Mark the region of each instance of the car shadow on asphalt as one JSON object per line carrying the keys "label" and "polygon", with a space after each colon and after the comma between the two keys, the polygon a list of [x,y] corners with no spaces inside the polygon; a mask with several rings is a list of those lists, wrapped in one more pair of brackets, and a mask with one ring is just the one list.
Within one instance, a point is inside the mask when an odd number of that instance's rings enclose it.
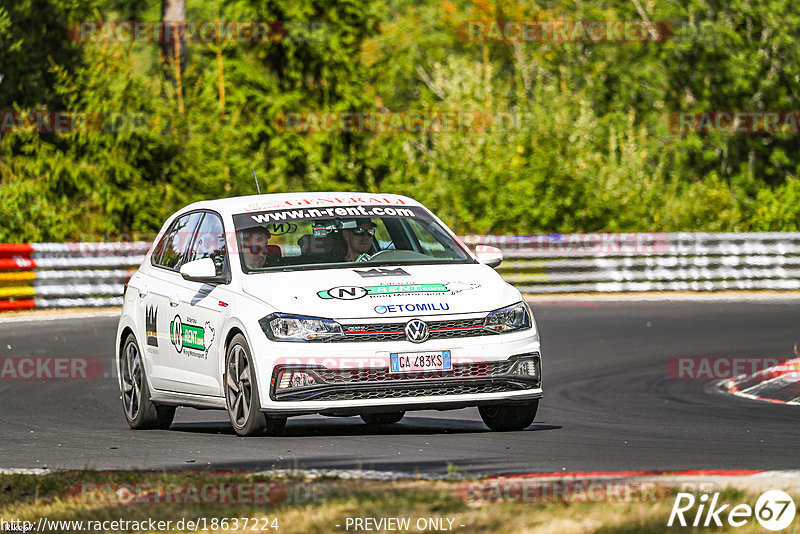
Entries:
{"label": "car shadow on asphalt", "polygon": [[[230,473],[262,471],[266,474],[280,470],[299,473],[303,471],[316,470],[327,471],[335,477],[337,471],[355,471],[392,472],[400,478],[430,477],[458,479],[466,477],[479,478],[493,474],[502,474],[517,471],[525,471],[525,468],[510,469],[504,460],[499,461],[495,458],[474,458],[463,461],[452,461],[445,459],[437,459],[423,460],[416,456],[412,459],[397,457],[363,456],[355,458],[351,455],[323,455],[319,456],[300,456],[284,460],[266,459],[227,460],[216,461],[211,465],[198,468],[188,468],[195,471],[209,470],[218,473],[232,472]],[[165,468],[178,471],[187,470],[187,465],[176,464]],[[369,479],[374,473],[365,473]]]}
{"label": "car shadow on asphalt", "polygon": [[[302,417],[290,418],[284,431],[280,437],[325,436],[415,435],[460,434],[492,433],[481,421],[463,420],[447,420],[438,418],[407,416],[401,422],[389,425],[367,425],[357,417],[333,418],[306,418]],[[232,426],[226,422],[186,422],[184,423],[173,423],[169,431],[212,434],[234,434]],[[562,426],[540,423],[535,423],[521,432],[560,430]]]}

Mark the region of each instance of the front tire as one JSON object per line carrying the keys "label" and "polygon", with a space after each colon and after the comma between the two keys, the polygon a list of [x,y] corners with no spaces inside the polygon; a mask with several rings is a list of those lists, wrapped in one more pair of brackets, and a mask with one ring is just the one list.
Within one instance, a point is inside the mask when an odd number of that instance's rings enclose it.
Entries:
{"label": "front tire", "polygon": [[530,403],[523,405],[498,405],[482,406],[478,408],[481,417],[487,427],[494,431],[517,431],[525,429],[533,423],[538,409],[539,400],[537,399]]}
{"label": "front tire", "polygon": [[405,412],[399,412],[383,413],[363,414],[360,416],[365,423],[369,425],[387,425],[399,422],[404,416]]}
{"label": "front tire", "polygon": [[172,406],[165,406],[157,405],[151,402],[149,388],[139,347],[134,335],[130,333],[124,342],[119,364],[122,381],[122,402],[126,419],[131,429],[168,429],[173,421],[176,408]]}
{"label": "front tire", "polygon": [[286,423],[286,418],[268,418],[260,409],[260,402],[256,377],[253,371],[252,358],[244,336],[238,333],[231,341],[226,354],[225,374],[224,378],[226,406],[233,428],[239,436],[278,435],[282,433]]}

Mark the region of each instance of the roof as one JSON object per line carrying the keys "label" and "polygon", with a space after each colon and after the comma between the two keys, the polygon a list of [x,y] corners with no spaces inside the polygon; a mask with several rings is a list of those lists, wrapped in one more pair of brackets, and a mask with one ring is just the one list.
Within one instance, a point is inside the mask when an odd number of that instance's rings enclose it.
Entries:
{"label": "roof", "polygon": [[212,209],[217,211],[231,214],[301,207],[328,207],[362,205],[378,205],[421,206],[420,203],[406,196],[391,194],[359,192],[297,192],[293,193],[267,194],[223,198],[196,202],[180,210],[195,209]]}

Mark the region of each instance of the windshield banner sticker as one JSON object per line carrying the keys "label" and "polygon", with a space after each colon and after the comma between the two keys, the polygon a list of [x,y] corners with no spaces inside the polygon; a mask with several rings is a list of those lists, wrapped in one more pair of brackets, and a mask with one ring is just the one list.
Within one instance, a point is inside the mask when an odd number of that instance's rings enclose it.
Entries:
{"label": "windshield banner sticker", "polygon": [[246,211],[257,211],[271,209],[293,207],[324,206],[338,205],[371,204],[406,205],[406,202],[401,198],[376,197],[370,196],[368,197],[325,197],[313,199],[300,198],[294,199],[275,201],[265,201],[261,199],[251,203],[246,207]]}
{"label": "windshield banner sticker", "polygon": [[383,206],[354,206],[350,207],[328,207],[297,209],[280,209],[250,213],[237,214],[233,216],[236,229],[251,227],[255,225],[278,225],[291,222],[356,218],[404,218],[427,219],[431,218],[424,209],[416,206],[393,207]]}

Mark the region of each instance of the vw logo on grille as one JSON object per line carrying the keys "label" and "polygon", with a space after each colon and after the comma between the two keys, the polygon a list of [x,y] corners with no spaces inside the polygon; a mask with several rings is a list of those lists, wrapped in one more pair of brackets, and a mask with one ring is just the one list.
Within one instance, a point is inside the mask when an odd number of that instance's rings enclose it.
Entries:
{"label": "vw logo on grille", "polygon": [[408,340],[415,343],[420,343],[426,341],[429,337],[430,334],[428,325],[424,322],[418,319],[413,319],[407,323],[405,327],[405,333]]}

